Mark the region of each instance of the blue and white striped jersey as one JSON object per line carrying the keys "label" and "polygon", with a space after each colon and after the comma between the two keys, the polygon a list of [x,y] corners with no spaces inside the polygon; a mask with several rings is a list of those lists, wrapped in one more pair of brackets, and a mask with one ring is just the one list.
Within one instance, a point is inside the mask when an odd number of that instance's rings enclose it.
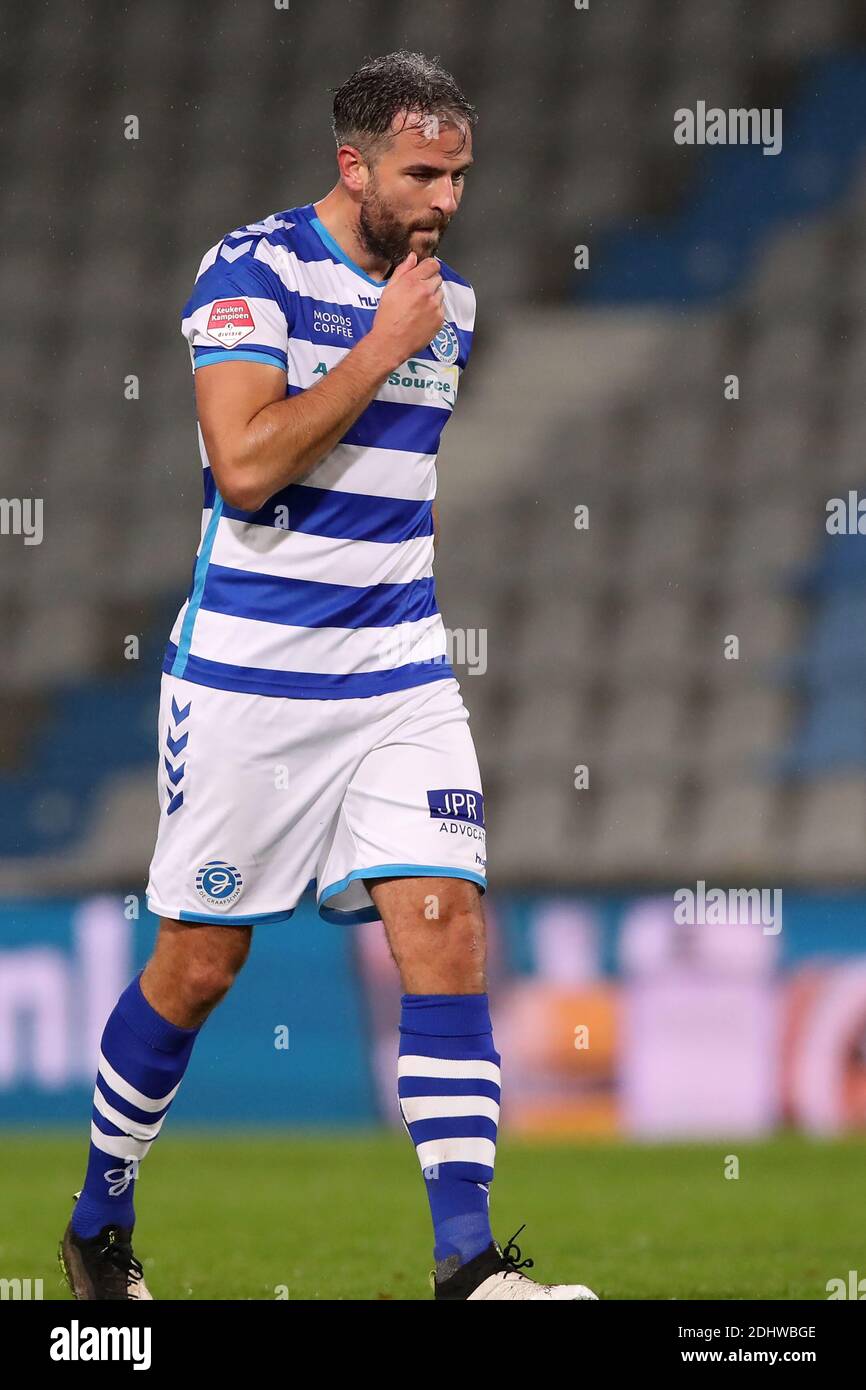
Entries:
{"label": "blue and white striped jersey", "polygon": [[[452,411],[473,338],[475,295],[470,285],[442,262],[446,323],[432,343],[394,372],[336,447],[302,480],[279,491],[255,514],[228,507],[215,486],[199,428],[204,484],[202,533],[190,590],[172,631],[162,669],[202,685],[274,696],[342,699],[376,695],[451,676],[444,628],[434,592],[432,508],[440,434]],[[220,360],[250,360],[272,363],[287,373],[287,396],[315,386],[370,329],[384,284],[373,279],[347,257],[307,203],[231,233],[205,255],[181,322],[195,368]]]}

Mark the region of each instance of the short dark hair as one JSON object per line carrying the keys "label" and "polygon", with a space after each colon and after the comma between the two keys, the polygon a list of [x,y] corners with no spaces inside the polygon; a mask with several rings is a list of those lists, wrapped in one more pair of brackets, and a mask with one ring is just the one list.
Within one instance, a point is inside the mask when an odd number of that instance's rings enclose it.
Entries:
{"label": "short dark hair", "polygon": [[438,61],[418,52],[399,50],[382,56],[367,59],[335,92],[333,106],[333,132],[338,145],[348,143],[357,147],[372,164],[392,137],[391,124],[399,112],[411,112],[468,127],[473,126],[477,119],[476,109],[466,99],[453,76]]}

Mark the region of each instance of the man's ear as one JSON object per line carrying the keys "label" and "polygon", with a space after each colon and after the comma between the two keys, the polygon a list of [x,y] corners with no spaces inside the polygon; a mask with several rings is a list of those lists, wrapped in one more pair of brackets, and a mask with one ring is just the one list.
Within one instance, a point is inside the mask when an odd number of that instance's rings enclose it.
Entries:
{"label": "man's ear", "polygon": [[370,173],[361,153],[357,148],[344,144],[337,150],[337,158],[340,175],[343,182],[351,193],[362,193],[366,188]]}

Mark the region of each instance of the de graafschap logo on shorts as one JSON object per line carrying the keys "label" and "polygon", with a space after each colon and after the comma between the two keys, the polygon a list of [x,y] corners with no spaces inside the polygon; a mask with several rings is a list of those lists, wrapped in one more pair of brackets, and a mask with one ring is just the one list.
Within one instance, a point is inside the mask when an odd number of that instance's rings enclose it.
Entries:
{"label": "de graafschap logo on shorts", "polygon": [[459,349],[459,344],[456,330],[450,322],[445,322],[430,344],[434,357],[446,364],[454,364],[457,360]]}
{"label": "de graafschap logo on shorts", "polygon": [[225,910],[238,900],[243,888],[243,878],[239,869],[226,861],[212,860],[203,865],[197,872],[195,882],[197,894],[206,905],[217,910]]}

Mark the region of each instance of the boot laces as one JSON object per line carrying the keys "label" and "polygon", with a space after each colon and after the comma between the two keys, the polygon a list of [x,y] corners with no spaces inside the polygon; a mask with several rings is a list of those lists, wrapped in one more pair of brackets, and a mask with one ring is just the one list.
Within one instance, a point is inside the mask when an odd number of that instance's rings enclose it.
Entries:
{"label": "boot laces", "polygon": [[143,1267],[133,1253],[129,1242],[117,1239],[115,1229],[111,1228],[108,1233],[106,1244],[99,1251],[100,1256],[116,1273],[118,1278],[115,1282],[123,1281],[122,1286],[128,1291],[132,1286],[143,1278]]}
{"label": "boot laces", "polygon": [[526,1226],[524,1222],[519,1229],[508,1240],[502,1252],[503,1266],[508,1273],[519,1273],[522,1269],[534,1267],[534,1262],[531,1258],[521,1259],[522,1252],[515,1242],[517,1238]]}

